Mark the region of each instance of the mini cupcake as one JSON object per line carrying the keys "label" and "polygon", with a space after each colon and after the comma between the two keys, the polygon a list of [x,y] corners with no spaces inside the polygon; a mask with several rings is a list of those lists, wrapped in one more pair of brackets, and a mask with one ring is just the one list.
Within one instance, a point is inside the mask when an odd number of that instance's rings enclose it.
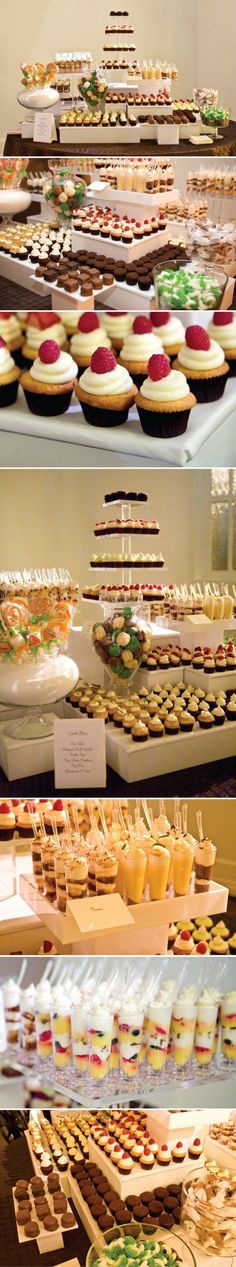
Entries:
{"label": "mini cupcake", "polygon": [[[193,730],[195,718],[187,709],[179,714],[179,719],[180,729],[184,732],[191,733],[192,729]],[[196,710],[198,714],[198,709],[196,709]]]}
{"label": "mini cupcake", "polygon": [[235,955],[236,953],[236,934],[235,932],[229,940],[228,944],[230,955]]}
{"label": "mini cupcake", "polygon": [[131,733],[132,738],[134,742],[142,742],[147,740],[149,735],[149,731],[145,723],[144,723],[139,720],[137,720],[132,728]]}
{"label": "mini cupcake", "polygon": [[124,341],[120,355],[119,361],[130,373],[137,387],[140,388],[146,376],[150,357],[155,353],[163,351],[162,346],[161,339],[154,335],[150,319],[144,315],[139,315],[134,318],[131,330],[127,335]]}
{"label": "mini cupcake", "polygon": [[29,312],[26,325],[26,340],[23,345],[22,354],[27,365],[32,363],[38,355],[40,346],[43,339],[49,338],[55,341],[59,347],[66,350],[67,344],[66,333],[61,321],[56,313],[47,313]]}
{"label": "mini cupcake", "polygon": [[71,352],[78,366],[79,376],[83,370],[90,366],[91,357],[93,353],[98,347],[102,346],[107,348],[111,348],[111,340],[101,327],[99,319],[96,313],[86,311],[80,315],[77,325],[77,329],[71,339]]}
{"label": "mini cupcake", "polygon": [[20,375],[20,371],[10,353],[6,343],[2,337],[0,337],[0,409],[11,405],[15,403],[17,396]]}
{"label": "mini cupcake", "polygon": [[98,348],[92,355],[90,367],[85,370],[76,386],[76,394],[81,404],[85,419],[89,423],[96,426],[113,426],[121,424],[127,421],[129,409],[134,403],[137,391],[128,372],[122,365],[117,363],[115,356],[110,349],[103,346]]}
{"label": "mini cupcake", "polygon": [[21,369],[24,365],[24,359],[22,355],[23,339],[21,327],[15,313],[11,312],[0,312],[0,337],[3,339],[7,346],[9,351],[12,355],[16,365]]}
{"label": "mini cupcake", "polygon": [[147,1145],[143,1150],[140,1160],[141,1167],[146,1170],[150,1170],[154,1166],[155,1158],[154,1154],[150,1148]]}
{"label": "mini cupcake", "polygon": [[29,409],[34,414],[38,416],[56,416],[66,412],[70,403],[77,376],[77,366],[69,353],[60,350],[59,345],[52,339],[42,341],[38,354],[29,371],[25,371],[21,378],[21,382]]}
{"label": "mini cupcake", "polygon": [[202,955],[202,956],[211,954],[210,953],[210,951],[206,941],[201,940],[195,946],[193,954],[196,955]]}
{"label": "mini cupcake", "polygon": [[188,956],[192,954],[194,950],[194,941],[189,930],[183,929],[177,936],[174,943],[173,948],[174,955],[181,955]]}
{"label": "mini cupcake", "polygon": [[183,1161],[185,1158],[186,1154],[186,1150],[183,1145],[182,1141],[177,1141],[175,1145],[173,1147],[171,1151],[172,1160],[179,1163]]}
{"label": "mini cupcake", "polygon": [[185,333],[183,325],[181,321],[177,316],[165,311],[156,312],[151,313],[151,322],[155,333],[161,340],[165,353],[171,358],[178,355],[179,350],[184,342],[185,337]]}
{"label": "mini cupcake", "polygon": [[203,1149],[202,1147],[202,1143],[199,1137],[195,1137],[192,1142],[189,1146],[188,1151],[188,1156],[192,1159],[196,1159],[200,1157],[202,1153]]}
{"label": "mini cupcake", "polygon": [[214,721],[212,712],[208,709],[209,710],[204,710],[199,713],[198,717],[198,721],[201,729],[207,731],[214,725]]}
{"label": "mini cupcake", "polygon": [[224,393],[225,383],[230,368],[224,358],[224,354],[218,343],[210,338],[206,330],[199,325],[192,325],[186,328],[185,337],[185,344],[181,347],[178,357],[173,363],[173,369],[182,370],[186,373],[187,379],[198,403],[207,403],[220,399]]}
{"label": "mini cupcake", "polygon": [[196,403],[195,396],[189,391],[187,381],[183,373],[171,368],[169,358],[164,355],[155,354],[149,359],[148,370],[148,377],[142,385],[136,399],[136,403],[142,428],[145,433],[153,437],[167,438],[183,434],[187,428],[190,411]]}
{"label": "mini cupcake", "polygon": [[232,311],[216,311],[213,316],[213,320],[209,323],[208,330],[209,337],[214,339],[220,346],[225,356],[227,356],[227,361],[229,365],[229,372],[231,377],[236,375],[236,314]]}
{"label": "mini cupcake", "polygon": [[226,714],[228,721],[236,721],[236,698],[232,697],[228,700],[226,708]]}
{"label": "mini cupcake", "polygon": [[106,312],[101,315],[101,322],[102,326],[109,338],[115,351],[120,351],[124,341],[131,327],[133,319],[133,314],[128,312],[116,311],[114,312]]}
{"label": "mini cupcake", "polygon": [[216,956],[220,956],[224,955],[225,956],[229,954],[229,947],[228,943],[224,941],[224,939],[220,936],[214,936],[209,944],[209,950],[212,955]]}
{"label": "mini cupcake", "polygon": [[159,1150],[157,1156],[157,1160],[158,1164],[166,1166],[170,1164],[171,1160],[171,1152],[168,1147],[167,1144],[162,1144],[162,1145]]}

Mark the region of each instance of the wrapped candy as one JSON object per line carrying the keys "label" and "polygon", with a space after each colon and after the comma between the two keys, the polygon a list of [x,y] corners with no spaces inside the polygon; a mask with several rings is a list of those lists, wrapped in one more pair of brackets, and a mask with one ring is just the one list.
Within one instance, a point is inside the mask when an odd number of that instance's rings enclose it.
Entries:
{"label": "wrapped candy", "polygon": [[21,82],[25,88],[33,88],[38,87],[42,88],[46,86],[55,83],[57,76],[57,64],[50,62],[45,65],[42,63],[37,63],[31,64],[21,63],[22,77]]}
{"label": "wrapped candy", "polygon": [[78,588],[76,583],[72,582],[68,572],[51,570],[51,572],[14,574],[0,574],[0,659],[23,662],[29,658],[37,660],[53,654],[66,647],[73,608],[77,606]]}
{"label": "wrapped candy", "polygon": [[0,158],[0,189],[17,188],[21,183],[21,182],[27,174],[27,169],[29,162],[29,158],[21,159],[23,158]]}

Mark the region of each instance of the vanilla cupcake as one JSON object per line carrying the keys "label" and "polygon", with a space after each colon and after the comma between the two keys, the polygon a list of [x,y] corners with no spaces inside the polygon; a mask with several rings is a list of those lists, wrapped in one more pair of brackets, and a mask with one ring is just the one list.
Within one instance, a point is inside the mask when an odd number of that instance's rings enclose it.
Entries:
{"label": "vanilla cupcake", "polygon": [[118,365],[112,350],[101,345],[92,355],[90,365],[82,374],[76,386],[76,394],[81,404],[85,419],[89,423],[96,426],[112,426],[122,424],[127,421],[129,409],[134,403],[137,390],[128,372],[122,365]]}
{"label": "vanilla cupcake", "polygon": [[20,375],[20,371],[11,355],[6,343],[2,337],[0,337],[0,409],[11,405],[15,403],[17,396]]}
{"label": "vanilla cupcake", "polygon": [[148,377],[142,384],[136,402],[142,428],[145,433],[152,437],[168,438],[183,434],[187,428],[190,411],[196,403],[196,398],[189,390],[185,375],[177,369],[171,369],[169,358],[164,354],[155,354],[150,357],[148,365]]}
{"label": "vanilla cupcake", "polygon": [[180,319],[175,315],[170,312],[160,311],[151,312],[151,321],[154,332],[160,339],[165,352],[170,358],[177,355],[185,339],[185,333],[183,325]]}
{"label": "vanilla cupcake", "polygon": [[0,312],[0,336],[1,338],[7,346],[9,351],[12,355],[15,363],[20,368],[22,368],[24,364],[24,359],[22,355],[23,339],[21,327],[19,322],[15,313],[11,312]]}
{"label": "vanilla cupcake", "polygon": [[39,416],[56,416],[66,412],[70,404],[72,394],[77,378],[77,365],[69,353],[60,350],[58,343],[50,338],[40,343],[39,352],[32,364],[30,370],[25,371],[21,378],[21,383],[30,412]]}
{"label": "vanilla cupcake", "polygon": [[39,349],[44,339],[51,339],[55,341],[60,348],[67,349],[67,344],[66,333],[58,314],[49,312],[47,313],[29,312],[26,323],[26,338],[22,349],[22,353],[27,366],[32,363],[38,355]]}
{"label": "vanilla cupcake", "polygon": [[87,311],[82,313],[77,322],[77,328],[72,337],[70,346],[71,352],[78,366],[79,374],[85,369],[90,366],[91,357],[98,347],[102,346],[107,348],[111,348],[111,341],[101,325],[97,313]]}
{"label": "vanilla cupcake", "polygon": [[213,316],[213,320],[209,323],[208,330],[208,334],[210,338],[215,340],[220,346],[227,359],[229,367],[229,372],[231,377],[236,375],[236,314],[232,311],[216,311]]}
{"label": "vanilla cupcake", "polygon": [[115,312],[106,312],[101,315],[101,323],[111,341],[113,347],[115,351],[120,351],[127,335],[132,325],[133,317],[133,313],[125,312],[113,311]]}
{"label": "vanilla cupcake", "polygon": [[161,339],[154,334],[152,327],[151,320],[144,315],[139,315],[134,318],[132,326],[124,341],[120,355],[119,361],[130,373],[133,381],[139,389],[146,376],[148,367],[148,363],[153,353],[162,352],[162,346]]}
{"label": "vanilla cupcake", "polygon": [[229,370],[229,366],[224,357],[224,352],[215,339],[211,339],[204,328],[197,324],[187,327],[185,334],[185,343],[181,346],[178,357],[173,363],[173,369],[184,372],[198,403],[207,403],[220,399],[223,395],[226,381]]}

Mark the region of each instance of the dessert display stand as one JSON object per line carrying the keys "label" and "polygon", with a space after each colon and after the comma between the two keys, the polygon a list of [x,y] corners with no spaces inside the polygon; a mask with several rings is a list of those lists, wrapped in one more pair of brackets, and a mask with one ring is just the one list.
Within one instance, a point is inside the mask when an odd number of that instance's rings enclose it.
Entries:
{"label": "dessert display stand", "polygon": [[[88,250],[92,249],[100,253],[101,251],[109,258],[114,256],[114,248],[117,259],[121,259],[126,263],[130,263],[146,255],[147,251],[147,238],[140,242],[134,242],[129,246],[122,242],[115,243],[112,239],[108,241],[101,235],[88,234],[82,233],[73,228],[72,231],[72,252],[83,249]],[[148,243],[150,251],[161,249],[168,241],[168,229],[162,229],[148,237]]]}
{"label": "dessert display stand", "polygon": [[[45,1255],[64,1248],[64,1242],[62,1233],[59,1228],[57,1231],[48,1233],[43,1226],[35,1240],[39,1253]],[[22,1245],[29,1245],[29,1238],[25,1235],[24,1228],[16,1222],[16,1226],[19,1244]],[[47,1198],[50,1209],[50,1213],[54,1215],[54,1209],[52,1197],[48,1194]],[[12,1189],[13,1202],[14,1206],[15,1217],[16,1219],[17,1205],[14,1189]],[[66,1233],[67,1229],[63,1229],[63,1234]]]}
{"label": "dessert display stand", "polygon": [[125,782],[132,783],[166,775],[172,772],[210,763],[230,757],[235,756],[236,746],[236,722],[227,722],[221,727],[214,727],[206,734],[196,725],[190,735],[182,732],[172,736],[166,734],[164,739],[149,739],[135,744],[132,739],[108,724],[106,728],[106,746],[107,762]]}
{"label": "dessert display stand", "polygon": [[86,124],[82,125],[65,125],[59,126],[59,141],[63,148],[72,142],[78,146],[82,141],[83,145],[87,140],[89,144],[101,145],[105,144],[114,145],[114,144],[138,145],[141,139],[141,129],[138,123],[134,126],[127,124],[123,126],[116,125],[116,127],[100,125],[89,125],[86,129]]}
{"label": "dessert display stand", "polygon": [[[104,927],[99,931],[90,926],[85,931],[79,927],[78,910],[75,905],[76,919],[73,915],[73,900],[64,914],[60,912],[37,890],[33,874],[20,874],[19,893],[28,906],[47,928],[52,938],[69,954],[94,954],[113,953],[146,953],[167,954],[169,923],[201,916],[224,913],[227,909],[228,891],[226,887],[211,881],[208,893],[200,894],[193,891],[181,897],[167,897],[158,901],[145,901],[126,907],[122,898],[118,895],[121,918],[116,914],[116,922],[112,926],[110,916],[110,896],[103,897]],[[108,913],[106,925],[106,908]],[[129,920],[126,925],[127,915]]]}
{"label": "dessert display stand", "polygon": [[192,1169],[199,1169],[200,1172],[203,1163],[202,1155],[195,1163],[186,1158],[186,1162],[181,1162],[181,1166],[177,1163],[171,1163],[166,1167],[154,1164],[150,1171],[142,1169],[141,1166],[134,1167],[130,1174],[126,1175],[120,1173],[117,1166],[113,1165],[109,1157],[97,1145],[94,1140],[90,1136],[89,1143],[89,1157],[90,1161],[98,1165],[101,1169],[108,1182],[118,1194],[121,1200],[125,1202],[127,1195],[139,1195],[143,1190],[143,1186],[145,1182],[145,1189],[151,1191],[157,1186],[161,1179],[161,1186],[166,1186],[173,1183],[179,1183],[180,1175],[183,1181]]}
{"label": "dessert display stand", "polygon": [[[6,278],[14,284],[19,285],[27,289],[37,291],[38,287],[38,280],[35,276],[35,268],[30,259],[23,262],[16,260],[0,251],[0,275]],[[48,295],[50,290],[48,283],[45,282],[41,283],[43,296]]]}
{"label": "dessert display stand", "polygon": [[126,214],[130,216],[135,215],[140,223],[145,218],[148,212],[153,213],[164,206],[167,200],[169,205],[173,203],[173,207],[177,204],[180,198],[180,191],[174,187],[162,192],[152,194],[148,194],[113,188],[108,182],[100,181],[96,179],[96,173],[94,173],[93,180],[87,188],[86,201],[88,203],[95,201],[98,207],[109,206],[114,212],[119,212],[122,217]]}
{"label": "dessert display stand", "polygon": [[[36,1175],[41,1178],[42,1177],[42,1173],[40,1165],[36,1158],[31,1145],[31,1137],[30,1132],[27,1128],[24,1133],[32,1164],[33,1169]],[[68,1172],[60,1172],[57,1170],[64,1193],[67,1198],[70,1196],[70,1190],[69,1177]],[[46,1150],[46,1138],[41,1126],[41,1131]]]}

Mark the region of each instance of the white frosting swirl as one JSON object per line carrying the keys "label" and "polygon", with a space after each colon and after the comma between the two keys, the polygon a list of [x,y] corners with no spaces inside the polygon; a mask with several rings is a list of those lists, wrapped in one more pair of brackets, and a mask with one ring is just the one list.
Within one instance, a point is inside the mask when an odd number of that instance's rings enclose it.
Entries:
{"label": "white frosting swirl", "polygon": [[157,329],[154,325],[153,329],[156,339],[158,338],[162,341],[164,349],[170,348],[178,342],[184,343],[185,333],[182,323],[178,317],[170,317],[168,324],[158,325]]}
{"label": "white frosting swirl", "polygon": [[34,362],[30,370],[30,375],[33,380],[47,384],[58,385],[70,382],[77,377],[77,366],[70,355],[65,352],[61,352],[59,357],[56,362],[46,364],[37,357]]}
{"label": "white frosting swirl", "polygon": [[9,352],[7,346],[2,346],[4,347],[0,347],[0,375],[10,374],[16,368],[15,363]]}
{"label": "white frosting swirl", "polygon": [[233,315],[233,320],[229,324],[215,325],[212,320],[209,325],[208,330],[209,337],[214,339],[224,351],[230,350],[236,347],[236,319]]}
{"label": "white frosting swirl", "polygon": [[147,363],[151,355],[161,353],[163,349],[161,341],[155,334],[151,332],[139,334],[132,331],[127,335],[123,344],[121,355],[121,359],[125,361],[134,360]]}
{"label": "white frosting swirl", "polygon": [[2,316],[0,316],[0,336],[8,343],[13,339],[21,336],[21,329],[18,320],[13,312],[9,318],[5,318]]}
{"label": "white frosting swirl", "polygon": [[107,313],[101,314],[101,322],[111,340],[115,337],[124,339],[131,327],[133,319],[133,313],[119,313],[112,315],[106,312]]}
{"label": "white frosting swirl", "polygon": [[108,372],[103,374],[94,373],[90,367],[81,375],[80,384],[87,393],[97,395],[101,396],[105,395],[119,395],[130,391],[133,386],[132,380],[129,375],[127,370],[121,365],[117,364],[114,370]]}
{"label": "white frosting swirl", "polygon": [[111,347],[111,342],[106,333],[99,327],[88,332],[87,333],[79,330],[72,336],[71,343],[71,353],[77,356],[85,356],[90,359],[93,353],[99,346],[103,346],[109,348]]}
{"label": "white frosting swirl", "polygon": [[178,358],[179,362],[184,369],[192,371],[210,371],[216,369],[222,365],[224,361],[224,355],[219,345],[212,338],[210,341],[210,347],[207,351],[200,349],[193,349],[184,344],[179,351]]}
{"label": "white frosting swirl", "polygon": [[49,338],[57,342],[61,348],[66,341],[66,335],[61,322],[55,320],[54,324],[49,326],[45,330],[39,329],[30,324],[27,326],[26,335],[28,347],[38,350],[43,340]]}
{"label": "white frosting swirl", "polygon": [[143,397],[148,399],[166,403],[170,401],[178,400],[183,398],[189,394],[189,389],[185,375],[178,371],[171,370],[169,374],[161,380],[155,381],[147,378],[140,388],[140,392]]}

